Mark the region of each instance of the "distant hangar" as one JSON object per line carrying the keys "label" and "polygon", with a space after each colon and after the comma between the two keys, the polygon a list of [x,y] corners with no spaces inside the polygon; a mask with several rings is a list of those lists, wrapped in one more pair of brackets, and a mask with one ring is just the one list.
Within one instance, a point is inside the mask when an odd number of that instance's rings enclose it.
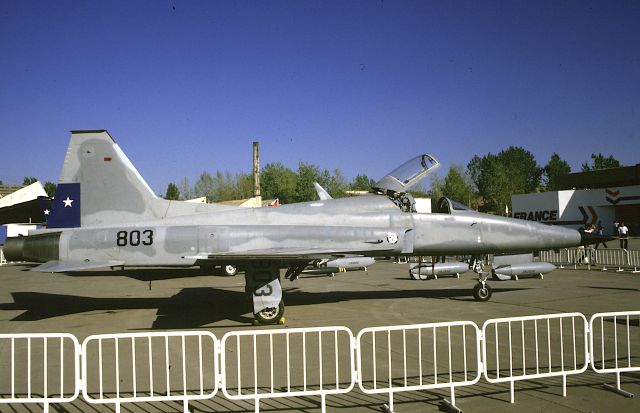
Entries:
{"label": "distant hangar", "polygon": [[560,186],[570,189],[528,194],[512,195],[512,202],[513,217],[523,219],[576,228],[582,227],[587,224],[602,225],[604,234],[609,235],[614,234],[614,222],[624,222],[630,230],[631,235],[640,235],[640,164],[632,166],[568,174],[558,178]]}

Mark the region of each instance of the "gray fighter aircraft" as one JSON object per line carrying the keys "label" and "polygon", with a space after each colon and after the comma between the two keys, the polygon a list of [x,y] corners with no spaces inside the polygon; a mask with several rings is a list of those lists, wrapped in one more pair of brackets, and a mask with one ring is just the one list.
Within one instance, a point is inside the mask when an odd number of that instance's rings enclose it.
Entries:
{"label": "gray fighter aircraft", "polygon": [[[462,254],[518,253],[577,246],[581,244],[581,234],[575,230],[527,221],[477,213],[445,199],[437,213],[417,214],[409,189],[440,165],[435,158],[427,154],[417,156],[382,178],[373,189],[376,195],[322,200],[269,208],[247,209],[164,200],[157,197],[107,131],[72,131],[47,229],[35,231],[28,236],[7,239],[4,249],[7,260],[41,262],[32,270],[46,272],[67,272],[101,267],[134,266],[192,266],[235,265],[245,270],[246,290],[252,296],[254,317],[262,323],[278,323],[284,312],[280,275],[280,269],[286,269],[286,278],[295,279],[310,261],[355,256],[447,255]],[[477,268],[479,279],[473,290],[475,298],[482,301],[490,299],[492,289],[486,282],[489,273]]]}

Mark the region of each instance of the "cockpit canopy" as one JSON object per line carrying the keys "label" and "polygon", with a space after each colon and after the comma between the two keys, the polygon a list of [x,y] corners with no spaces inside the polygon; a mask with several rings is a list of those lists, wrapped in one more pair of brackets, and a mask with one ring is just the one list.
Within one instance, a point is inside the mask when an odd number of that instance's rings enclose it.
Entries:
{"label": "cockpit canopy", "polygon": [[386,175],[374,185],[374,189],[382,192],[405,193],[428,175],[432,173],[440,167],[440,163],[431,155],[427,154],[423,154],[412,159],[406,162]]}

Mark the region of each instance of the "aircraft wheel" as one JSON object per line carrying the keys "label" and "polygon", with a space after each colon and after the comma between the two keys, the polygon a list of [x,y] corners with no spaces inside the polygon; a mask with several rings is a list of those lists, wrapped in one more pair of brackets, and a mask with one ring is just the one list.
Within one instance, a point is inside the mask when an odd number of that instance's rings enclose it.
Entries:
{"label": "aircraft wheel", "polygon": [[489,285],[485,283],[484,286],[480,282],[473,287],[473,295],[476,301],[480,301],[482,302],[487,301],[491,298],[492,294],[492,289]]}
{"label": "aircraft wheel", "polygon": [[225,275],[230,276],[235,276],[237,273],[237,267],[233,265],[228,264],[223,266],[223,271]]}
{"label": "aircraft wheel", "polygon": [[267,308],[259,312],[254,314],[255,319],[261,324],[278,324],[280,320],[283,316],[285,307],[283,301],[280,301],[278,308],[273,307]]}

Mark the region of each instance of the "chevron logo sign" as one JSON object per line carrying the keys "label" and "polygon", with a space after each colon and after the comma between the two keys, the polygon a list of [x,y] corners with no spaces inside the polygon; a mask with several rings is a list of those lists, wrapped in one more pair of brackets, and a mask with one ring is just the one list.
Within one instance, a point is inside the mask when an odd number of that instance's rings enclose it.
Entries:
{"label": "chevron logo sign", "polygon": [[594,208],[591,206],[587,206],[585,211],[585,207],[581,206],[578,207],[578,208],[582,215],[583,219],[582,223],[585,224],[590,223],[588,224],[594,225],[597,223],[598,219],[598,215]]}
{"label": "chevron logo sign", "polygon": [[630,196],[620,196],[622,191],[618,190],[605,189],[605,197],[608,202],[614,205],[616,205],[621,202],[630,201],[636,201],[640,200],[640,195]]}
{"label": "chevron logo sign", "polygon": [[620,190],[612,190],[607,188],[606,190],[605,188],[606,199],[608,202],[614,205],[618,203],[620,200],[619,196],[620,194]]}

